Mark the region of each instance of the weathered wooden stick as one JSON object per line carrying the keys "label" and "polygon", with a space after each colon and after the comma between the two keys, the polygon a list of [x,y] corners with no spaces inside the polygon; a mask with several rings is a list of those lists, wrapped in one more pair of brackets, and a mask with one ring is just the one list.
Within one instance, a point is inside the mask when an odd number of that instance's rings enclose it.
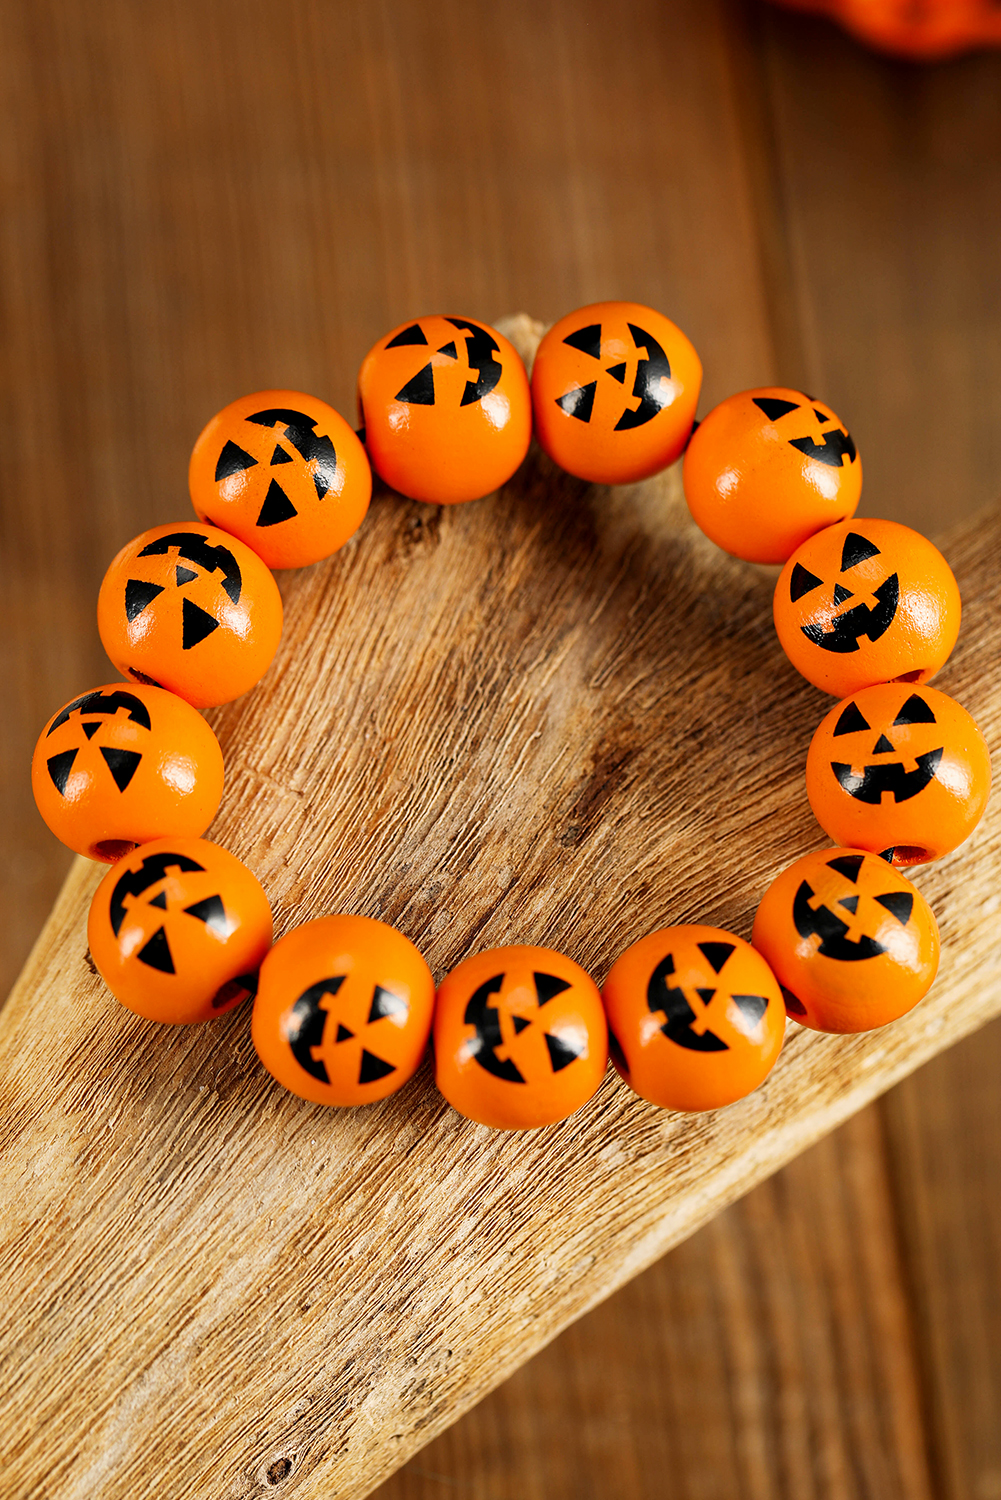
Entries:
{"label": "weathered wooden stick", "polygon": [[[284,1094],[255,1062],[246,1007],[204,1028],[163,1030],[120,1009],[87,963],[84,917],[101,869],[78,860],[4,1013],[0,1052],[0,1495],[83,1500],[362,1495],[566,1325],[771,1171],[926,1059],[1001,1011],[998,923],[1001,813],[993,808],[966,848],[917,877],[943,925],[943,969],[931,995],[912,1015],[874,1035],[829,1039],[792,1027],[776,1073],[752,1098],[719,1114],[686,1118],[645,1106],[610,1073],[592,1104],[564,1124],[523,1136],[494,1133],[458,1118],[435,1093],[428,1065],[400,1095],[363,1111],[326,1111]],[[533,456],[505,493],[444,511],[380,495],[359,537],[331,561],[285,579],[286,634],[277,664],[259,689],[213,717],[226,755],[228,790],[213,836],[247,861],[270,890],[280,929],[326,911],[363,911],[397,924],[421,946],[439,976],[468,951],[515,940],[561,947],[601,979],[622,947],[660,924],[703,919],[748,934],[756,901],[777,870],[823,840],[806,804],[802,770],[810,734],[829,703],[788,668],[771,631],[770,575],[722,556],[689,523],[676,473],[626,491],[591,490]],[[1001,739],[1000,515],[990,515],[946,540],[967,611],[959,647],[938,683],[973,711],[991,743]]]}

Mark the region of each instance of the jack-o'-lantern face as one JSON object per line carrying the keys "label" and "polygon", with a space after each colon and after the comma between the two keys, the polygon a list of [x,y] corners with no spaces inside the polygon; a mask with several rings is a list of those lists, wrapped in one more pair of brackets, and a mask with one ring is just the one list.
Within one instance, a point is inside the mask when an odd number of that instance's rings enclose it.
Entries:
{"label": "jack-o'-lantern face", "polygon": [[348,1084],[359,1087],[389,1078],[399,1066],[386,1055],[398,1053],[398,1034],[405,1030],[409,1015],[409,998],[377,984],[353,982],[345,989],[349,974],[336,974],[314,982],[295,1002],[286,1022],[287,1042],[299,1066],[323,1084],[330,1085],[332,1073]]}
{"label": "jack-o'-lantern face", "polygon": [[752,943],[765,957],[785,991],[787,1011],[803,1024],[820,1030],[849,1032],[873,1029],[905,1013],[927,992],[937,969],[939,946],[937,925],[929,907],[915,887],[877,855],[855,849],[839,849],[810,854],[783,872],[766,892],[755,919]]}
{"label": "jack-o'-lantern face", "polygon": [[271,573],[259,557],[239,540],[213,527],[182,523],[151,529],[122,549],[107,571],[99,595],[98,622],[104,647],[122,674],[172,690],[199,708],[228,701],[254,684],[270,663],[280,638],[282,619],[281,599]]}
{"label": "jack-o'-lantern face", "polygon": [[218,742],[209,725],[189,704],[157,687],[108,685],[77,697],[52,718],[36,745],[32,769],[33,789],[39,809],[52,831],[68,846],[93,858],[113,861],[138,843],[157,838],[169,830],[196,837],[205,830],[218,808],[223,782],[223,764]]}
{"label": "jack-o'-lantern face", "polygon": [[970,715],[948,696],[929,687],[888,684],[868,688],[842,703],[825,718],[814,736],[807,762],[807,791],[817,819],[836,842],[886,853],[896,865],[917,864],[944,854],[964,841],[982,814],[990,789],[990,758],[985,742]]}
{"label": "jack-o'-lantern face", "polygon": [[766,387],[734,394],[715,407],[701,422],[686,451],[683,476],[686,499],[694,520],[711,539],[733,555],[753,562],[784,563],[804,541],[821,529],[845,520],[854,513],[861,493],[862,468],[855,444],[843,423],[826,404],[786,387]]}
{"label": "jack-o'-lantern face", "polygon": [[501,1128],[529,1128],[565,1117],[591,1096],[601,1079],[607,1061],[607,1031],[597,989],[586,973],[564,956],[543,948],[509,947],[474,956],[455,968],[439,988],[435,1016],[435,1046],[438,1087],[453,1106],[469,1118]]}
{"label": "jack-o'-lantern face", "polygon": [[230,404],[210,421],[195,444],[189,468],[189,483],[193,503],[199,515],[239,537],[259,554],[270,567],[304,566],[335,551],[354,533],[366,513],[371,491],[371,474],[363,448],[346,422],[328,404],[298,392],[279,390],[254,393]]}
{"label": "jack-o'-lantern face", "polygon": [[263,1063],[278,1081],[300,1097],[319,1103],[347,1106],[375,1102],[398,1090],[414,1074],[426,1046],[433,1007],[433,978],[418,950],[402,934],[382,923],[365,917],[339,916],[318,919],[293,930],[277,943],[262,970],[253,1023],[254,1042]]}
{"label": "jack-o'-lantern face", "polygon": [[108,788],[113,784],[121,795],[126,792],[143,759],[143,751],[131,747],[145,738],[139,731],[151,732],[152,724],[147,704],[136,694],[125,689],[97,689],[79,697],[62,709],[46,729],[46,767],[52,784],[64,799],[70,795],[69,781],[72,774],[93,776],[99,769],[95,763],[98,755],[103,760],[109,777]]}
{"label": "jack-o'-lantern face", "polygon": [[383,339],[368,353],[359,373],[359,405],[365,443],[374,469],[394,488],[413,499],[449,504],[482,497],[506,482],[524,458],[531,435],[531,406],[527,375],[515,348],[496,330],[465,317],[426,316],[401,326]]}
{"label": "jack-o'-lantern face", "polygon": [[691,344],[674,324],[652,309],[630,303],[602,303],[583,308],[559,321],[544,337],[537,352],[532,379],[533,404],[539,441],[556,463],[572,473],[597,483],[625,483],[653,474],[678,458],[690,434],[701,382],[701,366]]}
{"label": "jack-o'-lantern face", "polygon": [[692,925],[665,929],[647,936],[625,951],[613,966],[602,993],[608,1017],[613,1061],[629,1085],[643,1097],[664,1107],[686,1110],[713,1109],[733,1102],[755,1089],[775,1064],[785,1032],[785,1014],[780,988],[763,958],[744,940],[720,929]]}
{"label": "jack-o'-lantern face", "polygon": [[946,659],[958,634],[960,606],[955,580],[938,550],[921,535],[893,522],[863,520],[828,527],[806,540],[788,560],[775,589],[774,616],[781,644],[794,665],[814,684],[843,698],[877,682],[902,681],[917,684],[927,681]]}
{"label": "jack-o'-lantern face", "polygon": [[782,441],[812,462],[835,469],[857,463],[856,446],[849,433],[831,409],[819,400],[789,392],[778,394],[751,396],[752,403],[762,415],[763,421],[776,429]]}
{"label": "jack-o'-lantern face", "polygon": [[226,851],[202,839],[161,839],[139,847],[116,864],[94,896],[87,932],[94,962],[111,989],[126,1006],[151,1019],[173,1023],[187,1023],[209,1019],[233,1007],[256,989],[256,972],[271,942],[271,913],[262,888],[250,871]]}

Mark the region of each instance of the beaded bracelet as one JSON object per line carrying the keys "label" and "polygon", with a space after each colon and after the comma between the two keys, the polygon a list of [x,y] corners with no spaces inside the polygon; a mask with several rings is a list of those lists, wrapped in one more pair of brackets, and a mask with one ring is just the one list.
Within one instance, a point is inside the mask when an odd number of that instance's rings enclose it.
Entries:
{"label": "beaded bracelet", "polygon": [[[281,1084],[306,1100],[342,1106],[375,1102],[400,1088],[417,1070],[433,1027],[437,1087],[462,1115],[497,1128],[532,1128],[566,1117],[594,1095],[610,1058],[640,1096],[668,1109],[707,1110],[730,1104],[758,1086],[777,1061],[788,1016],[833,1033],[870,1029],[903,1015],[925,995],[938,969],[939,936],[932,910],[900,870],[957,848],[981,817],[991,788],[988,749],[969,714],[943,693],[923,686],[948,658],[960,626],[960,596],[945,559],[925,538],[894,522],[852,520],[861,492],[861,461],[848,431],[829,407],[798,391],[774,387],[733,395],[696,423],[702,366],[688,338],[664,316],[639,304],[607,302],[563,317],[540,341],[530,380],[515,348],[497,331],[467,318],[422,317],[393,330],[372,348],[359,371],[360,435],[326,404],[296,391],[267,391],[240,398],[210,420],[193,449],[188,480],[197,520],[153,528],[124,547],[106,571],[97,606],[101,641],[126,682],[102,686],[67,703],[42,730],[32,765],[33,790],[46,823],[71,848],[112,865],[93,898],[87,929],[93,962],[121,1003],[149,1019],[180,1024],[211,1019],[254,994],[252,1033],[259,1058]],[[272,917],[263,887],[234,855],[202,838],[220,803],[224,775],[218,740],[196,709],[235,699],[266,672],[281,640],[282,605],[270,568],[305,566],[337,551],[361,525],[371,497],[371,468],[405,497],[446,505],[478,499],[505,484],[525,458],[532,434],[562,468],[596,485],[643,480],[684,455],[684,489],[693,518],[713,541],[740,559],[783,565],[774,593],[775,630],[789,659],[809,681],[839,699],[815,732],[806,763],[807,794],[817,819],[838,847],[809,854],[779,875],[759,903],[751,940],[701,924],[664,928],[634,943],[615,962],[602,989],[567,955],[525,945],[467,957],[439,985],[407,936],[369,917],[338,915],[305,922],[272,945]]]}

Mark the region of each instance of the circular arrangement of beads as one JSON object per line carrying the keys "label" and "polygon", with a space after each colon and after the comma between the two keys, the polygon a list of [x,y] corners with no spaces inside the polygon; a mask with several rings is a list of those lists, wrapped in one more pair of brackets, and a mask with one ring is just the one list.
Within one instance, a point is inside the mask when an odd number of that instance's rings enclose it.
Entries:
{"label": "circular arrangement of beads", "polygon": [[[95,688],[62,707],[45,726],[33,756],[32,785],[42,818],[68,847],[111,865],[92,902],[87,931],[94,964],[119,1001],[142,1016],[168,1024],[207,1021],[254,995],[252,1037],[261,1062],[286,1089],[316,1103],[352,1107],[395,1092],[417,1071],[433,1028],[437,1088],[460,1114],[495,1128],[537,1128],[568,1116],[595,1094],[610,1059],[632,1090],[662,1108],[710,1111],[745,1097],[769,1075],[783,1043],[787,1016],[822,1032],[859,1032],[907,1013],[927,992],[938,968],[939,934],[932,910],[900,870],[955,850],[981,818],[990,792],[990,754],[970,714],[942,692],[923,686],[945,662],[958,636],[961,600],[951,571],[936,547],[907,527],[883,520],[852,521],[861,491],[861,460],[847,430],[830,407],[799,391],[774,386],[733,395],[696,423],[702,364],[687,337],[663,315],[639,304],[605,301],[565,316],[541,339],[530,380],[516,349],[496,330],[466,317],[423,316],[388,333],[366,356],[359,375],[360,434],[326,403],[296,391],[268,390],[235,400],[208,423],[192,451],[188,482],[197,519],[156,527],[124,546],[108,568],[98,597],[98,631],[124,681]],[[516,945],[468,956],[437,987],[422,954],[402,932],[365,916],[333,915],[303,923],[272,944],[272,916],[264,888],[237,858],[202,837],[220,805],[224,770],[218,741],[198,709],[234,700],[264,676],[281,640],[283,606],[270,568],[303,567],[337,551],[361,525],[371,497],[371,468],[404,496],[441,505],[472,501],[506,483],[524,459],[533,433],[555,463],[591,483],[623,484],[651,476],[684,455],[684,489],[693,518],[712,540],[739,559],[784,564],[773,595],[776,633],[790,661],[810,682],[839,699],[816,730],[806,762],[806,791],[817,820],[838,847],[808,854],[777,876],[758,906],[751,941],[709,925],[668,926],[634,943],[613,964],[603,990],[566,954]]]}

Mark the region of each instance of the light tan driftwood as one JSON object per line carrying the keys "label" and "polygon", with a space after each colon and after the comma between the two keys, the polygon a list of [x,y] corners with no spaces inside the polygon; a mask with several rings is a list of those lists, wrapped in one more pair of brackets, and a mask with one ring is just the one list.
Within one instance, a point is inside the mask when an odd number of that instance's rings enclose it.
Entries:
{"label": "light tan driftwood", "polygon": [[[4,1014],[0,1050],[0,1496],[78,1500],[360,1496],[563,1327],[760,1179],[927,1058],[1001,1011],[1001,817],[993,808],[965,850],[918,876],[943,925],[944,965],[932,995],[909,1017],[877,1034],[834,1040],[792,1028],[775,1074],[750,1100],[716,1115],[684,1118],[643,1105],[610,1072],[593,1103],[566,1123],[521,1137],[494,1133],[458,1118],[434,1092],[428,1065],[400,1095],[366,1111],[328,1112],[285,1095],[254,1062],[246,1008],[208,1027],[166,1032],[119,1009],[88,965],[84,925],[89,896],[102,871],[78,860]],[[756,901],[778,868],[822,841],[805,801],[802,772],[807,741],[827,702],[786,666],[770,629],[770,575],[721,556],[689,523],[676,474],[618,493],[587,488],[533,456],[507,492],[476,505],[439,510],[380,495],[360,535],[332,561],[285,579],[286,635],[276,666],[256,692],[214,716],[227,760],[228,794],[212,835],[249,862],[272,893],[280,929],[323,911],[360,910],[396,923],[422,946],[438,975],[472,949],[523,939],[564,948],[600,978],[625,944],[659,924],[702,918],[747,934]],[[1001,736],[998,575],[1001,517],[992,514],[947,541],[967,610],[960,645],[939,683],[973,710],[992,743]]]}

